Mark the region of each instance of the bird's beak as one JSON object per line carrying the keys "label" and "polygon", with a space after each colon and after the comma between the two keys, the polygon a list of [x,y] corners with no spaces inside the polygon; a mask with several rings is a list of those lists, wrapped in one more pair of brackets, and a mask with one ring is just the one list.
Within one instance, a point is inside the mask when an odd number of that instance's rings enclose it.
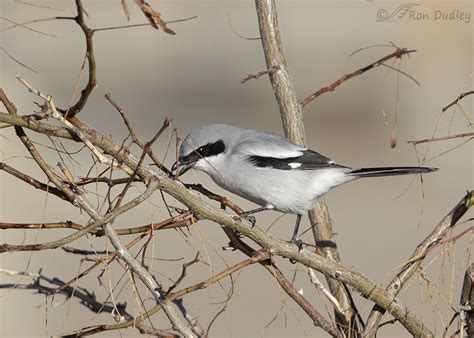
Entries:
{"label": "bird's beak", "polygon": [[196,159],[192,156],[188,156],[184,158],[179,158],[173,165],[171,169],[172,174],[173,173],[179,169],[179,170],[180,171],[176,172],[176,176],[180,176],[186,172],[194,166],[198,158]]}

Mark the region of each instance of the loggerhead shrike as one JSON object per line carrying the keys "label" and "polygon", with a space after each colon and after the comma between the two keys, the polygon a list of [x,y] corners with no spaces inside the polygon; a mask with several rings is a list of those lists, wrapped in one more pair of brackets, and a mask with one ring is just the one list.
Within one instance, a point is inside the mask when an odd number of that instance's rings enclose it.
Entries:
{"label": "loggerhead shrike", "polygon": [[254,223],[255,219],[249,215],[260,211],[273,209],[285,213],[297,214],[297,218],[291,242],[301,248],[301,241],[296,240],[301,217],[332,188],[359,178],[426,173],[437,170],[437,168],[415,167],[397,167],[353,168],[341,165],[314,151],[297,145],[278,135],[252,129],[244,129],[222,124],[212,124],[193,130],[183,141],[180,148],[179,158],[172,167],[172,171],[178,170],[178,174],[183,174],[192,168],[205,172],[221,187],[261,206],[260,208],[248,211],[240,215]]}

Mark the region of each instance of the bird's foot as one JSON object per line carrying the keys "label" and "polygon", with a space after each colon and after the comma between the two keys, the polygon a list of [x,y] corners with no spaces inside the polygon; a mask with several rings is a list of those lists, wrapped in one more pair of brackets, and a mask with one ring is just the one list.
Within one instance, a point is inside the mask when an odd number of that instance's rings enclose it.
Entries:
{"label": "bird's foot", "polygon": [[234,230],[235,235],[239,238],[244,238],[245,237],[241,232]]}
{"label": "bird's foot", "polygon": [[250,222],[251,224],[251,228],[253,228],[256,224],[256,217],[252,215],[247,215],[249,214],[241,213],[243,214],[239,214],[239,217],[243,218]]}
{"label": "bird's foot", "polygon": [[[301,239],[293,238],[292,238],[290,243],[296,245],[298,247],[298,251],[301,251],[303,247],[303,241]],[[296,260],[292,259],[290,259],[290,263],[295,264],[296,262]]]}
{"label": "bird's foot", "polygon": [[298,251],[301,251],[303,247],[303,241],[300,239],[294,238],[291,240],[291,244],[293,244],[297,246],[298,247]]}

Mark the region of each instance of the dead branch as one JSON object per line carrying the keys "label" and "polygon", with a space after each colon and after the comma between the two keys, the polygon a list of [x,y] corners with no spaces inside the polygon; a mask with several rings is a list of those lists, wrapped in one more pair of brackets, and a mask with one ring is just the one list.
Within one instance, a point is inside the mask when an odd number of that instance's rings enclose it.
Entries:
{"label": "dead branch", "polygon": [[25,182],[37,189],[42,190],[48,193],[51,193],[59,197],[64,200],[68,200],[67,196],[59,189],[57,188],[41,182],[25,174],[6,164],[7,163],[0,162],[0,169],[8,173],[24,182]]}
{"label": "dead branch", "polygon": [[[0,289],[36,290],[39,293],[49,295],[53,294],[56,286],[60,286],[60,293],[69,298],[74,297],[79,299],[81,304],[93,312],[106,312],[114,315],[117,317],[122,317],[126,320],[134,319],[132,315],[126,311],[126,304],[118,303],[116,305],[104,302],[104,303],[97,301],[95,294],[89,292],[85,289],[68,286],[59,278],[50,278],[40,273],[32,273],[20,271],[15,271],[0,269],[1,272],[11,276],[26,276],[32,278],[34,282],[27,284],[20,284],[16,283],[12,284],[6,283],[0,285]],[[175,336],[175,334],[171,335],[169,331],[147,327],[140,322],[133,326],[138,329],[140,333],[150,334],[157,333],[161,336]],[[75,337],[80,336],[79,332],[72,335],[64,335],[61,337]],[[45,282],[53,286],[44,285]]]}
{"label": "dead branch", "polygon": [[271,69],[263,71],[261,71],[256,74],[250,74],[245,78],[240,81],[243,84],[250,80],[251,79],[258,79],[262,76],[267,74],[271,74],[274,73],[279,70],[279,67],[277,66],[273,66]]}
{"label": "dead branch", "polygon": [[470,95],[474,94],[474,89],[473,91],[469,91],[462,93],[452,102],[443,108],[442,107],[442,112],[444,112],[454,105],[458,104],[463,98],[469,95]]}
{"label": "dead branch", "polygon": [[460,313],[461,325],[459,337],[464,337],[464,329],[467,337],[471,337],[474,333],[474,263],[466,270],[463,283],[460,300]]}
{"label": "dead branch", "polygon": [[160,28],[166,33],[171,35],[175,35],[176,33],[174,31],[167,27],[167,23],[161,19],[161,14],[157,12],[144,0],[135,0],[136,3],[145,16],[147,17],[151,25],[156,29]]}
{"label": "dead branch", "polygon": [[[155,164],[159,168],[170,175],[171,173],[159,160],[153,152],[150,145],[146,150],[146,145],[141,142],[137,136],[131,123],[124,109],[121,108],[111,97],[110,93],[106,93],[105,97],[118,112],[121,116],[129,132],[132,139],[132,142],[139,146],[143,150],[147,153]],[[170,120],[165,119],[162,129],[166,125],[167,128],[169,126]]]}
{"label": "dead branch", "polygon": [[[166,296],[166,299],[171,302],[181,298],[188,294],[196,291],[205,289],[215,283],[229,276],[234,273],[260,261],[268,259],[271,255],[266,251],[260,251],[255,255],[247,259],[228,268],[204,281],[185,288]],[[144,313],[132,319],[117,324],[109,325],[102,325],[95,327],[89,328],[80,332],[84,335],[105,331],[116,330],[126,328],[140,323],[162,309],[161,305],[157,305]]]}
{"label": "dead branch", "polygon": [[[151,229],[155,231],[184,227],[188,227],[197,222],[193,215],[187,214],[189,215],[181,215],[167,219],[158,223],[151,223],[137,227],[123,228],[116,229],[117,235],[129,235],[141,233],[149,231]],[[67,229],[82,230],[87,226],[69,221],[63,222],[41,223],[12,223],[0,222],[0,229],[19,229],[23,230],[40,229]],[[103,230],[95,228],[89,230],[88,233],[99,237],[103,236],[104,234]],[[180,220],[176,219],[183,218]]]}
{"label": "dead branch", "polygon": [[66,118],[73,117],[81,111],[84,107],[87,102],[90,95],[95,87],[97,83],[96,70],[96,65],[94,53],[93,36],[94,32],[86,23],[84,17],[84,9],[82,4],[82,0],[75,0],[77,13],[76,17],[74,17],[74,21],[79,25],[84,34],[85,39],[86,43],[86,50],[85,54],[87,59],[88,65],[88,80],[86,85],[82,91],[80,97],[76,103],[71,107],[66,110]]}
{"label": "dead branch", "polygon": [[447,140],[451,139],[468,137],[472,137],[474,136],[474,132],[467,132],[469,133],[464,133],[453,135],[444,136],[425,139],[413,141],[407,141],[407,143],[416,145],[419,144],[425,143],[432,142]]}
{"label": "dead branch", "polygon": [[170,292],[176,288],[182,281],[186,276],[188,267],[201,261],[199,258],[199,252],[197,252],[197,253],[193,260],[183,264],[182,266],[182,270],[181,274],[173,285],[170,286],[166,292],[166,294],[170,294]]}
{"label": "dead branch", "polygon": [[[159,170],[155,171],[141,164],[137,173],[145,182],[150,181],[154,176],[160,183],[160,188],[184,204],[188,206],[190,210],[200,218],[212,220],[219,224],[239,232],[248,237],[263,247],[273,251],[277,255],[287,257],[317,270],[330,277],[347,284],[353,287],[364,296],[385,308],[407,328],[411,334],[432,336],[421,322],[412,315],[409,310],[396,301],[374,283],[361,274],[350,270],[338,264],[316,255],[305,249],[300,251],[295,247],[272,237],[256,225],[253,229],[248,222],[230,215],[221,210],[215,208],[200,197],[198,193],[189,191],[179,182],[173,180]],[[78,118],[70,119],[93,144],[126,165],[135,170],[138,160],[135,156],[118,144],[114,143],[111,138],[84,124]],[[4,114],[0,113],[0,122],[17,123],[33,130],[38,129],[38,125],[25,123],[21,118],[14,119],[6,118]],[[65,135],[58,133],[66,138],[72,139],[70,134]]]}
{"label": "dead branch", "polygon": [[323,87],[316,92],[310,95],[301,101],[301,105],[304,109],[308,104],[319,96],[327,92],[333,91],[340,85],[344,82],[354,77],[362,74],[372,69],[385,64],[383,63],[393,58],[399,59],[404,55],[408,55],[411,53],[416,52],[416,50],[409,50],[406,48],[399,48],[397,47],[395,52],[389,54],[370,64],[351,73],[346,74],[330,85],[325,87]]}
{"label": "dead branch", "polygon": [[[443,219],[433,230],[427,238],[423,242],[419,244],[407,263],[388,285],[386,289],[387,293],[392,297],[396,297],[406,283],[419,268],[423,260],[426,256],[432,246],[437,244],[468,210],[474,203],[474,190],[466,194],[461,200]],[[368,318],[366,326],[363,335],[366,337],[371,337],[375,336],[380,321],[385,311],[378,306],[374,306]]]}

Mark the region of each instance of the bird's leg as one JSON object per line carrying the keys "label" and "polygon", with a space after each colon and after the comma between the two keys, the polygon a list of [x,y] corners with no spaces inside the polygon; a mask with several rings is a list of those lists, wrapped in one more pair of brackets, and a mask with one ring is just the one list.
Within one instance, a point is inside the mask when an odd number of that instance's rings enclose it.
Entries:
{"label": "bird's leg", "polygon": [[252,214],[263,211],[267,210],[267,207],[261,207],[256,209],[255,209],[244,212],[239,214],[239,216],[246,219],[252,224],[252,228],[254,227],[256,223],[256,219]]}
{"label": "bird's leg", "polygon": [[296,223],[295,226],[293,234],[291,239],[291,243],[297,245],[300,251],[302,248],[302,240],[298,239],[297,238],[299,227],[301,221],[302,215],[297,215]]}
{"label": "bird's leg", "polygon": [[[291,239],[291,243],[296,245],[298,247],[298,251],[302,249],[302,240],[298,239],[297,238],[298,231],[302,216],[303,215],[297,215],[296,223],[295,226],[293,234]],[[295,265],[296,261],[297,260],[291,259],[290,258],[290,262]]]}

